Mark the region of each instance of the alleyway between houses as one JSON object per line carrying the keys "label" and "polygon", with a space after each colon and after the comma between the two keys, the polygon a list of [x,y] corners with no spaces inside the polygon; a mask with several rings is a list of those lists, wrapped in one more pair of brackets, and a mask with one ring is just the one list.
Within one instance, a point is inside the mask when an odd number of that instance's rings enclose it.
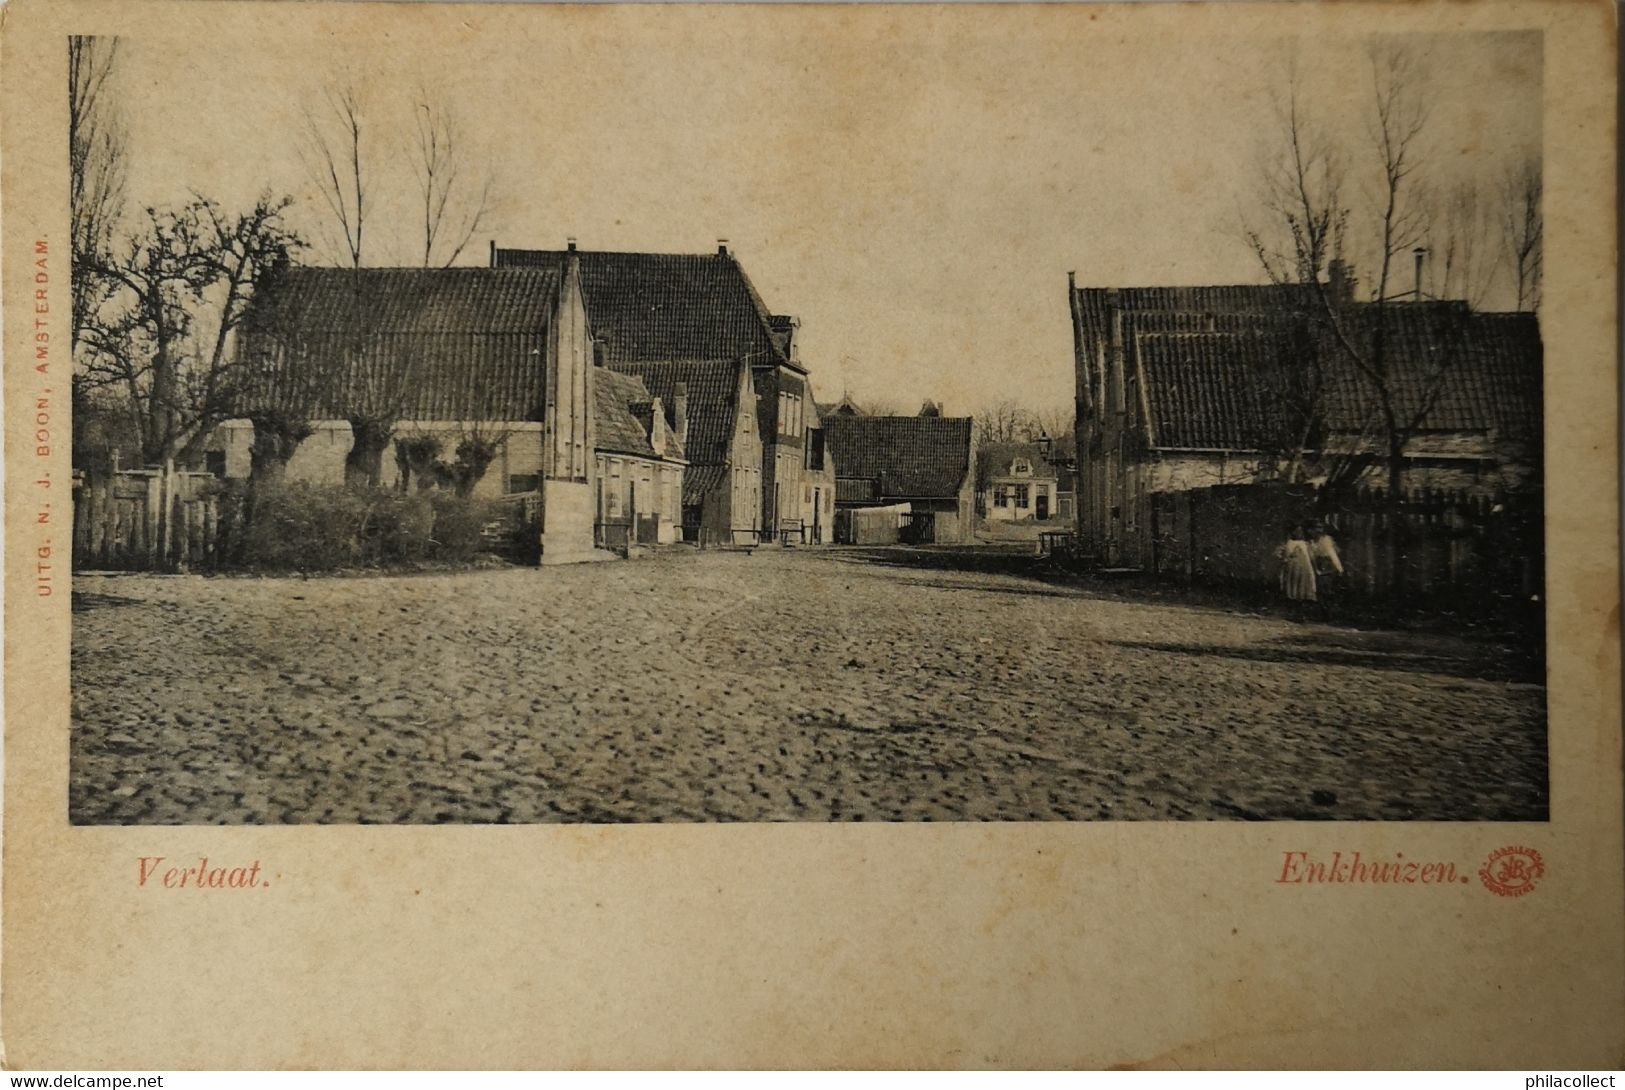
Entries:
{"label": "alleyway between houses", "polygon": [[282,579],[93,575],[75,577],[71,818],[78,823],[466,822],[1293,818],[1382,819],[1538,819],[1545,816],[1544,690],[1507,664],[1494,646],[1451,636],[1362,630],[1107,596],[1004,574],[883,563],[849,551],[679,554],[634,562],[418,576]]}

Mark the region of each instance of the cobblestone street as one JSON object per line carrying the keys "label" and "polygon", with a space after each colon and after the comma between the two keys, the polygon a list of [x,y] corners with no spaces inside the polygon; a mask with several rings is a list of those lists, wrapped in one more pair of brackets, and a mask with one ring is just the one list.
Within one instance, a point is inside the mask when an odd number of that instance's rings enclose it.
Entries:
{"label": "cobblestone street", "polygon": [[642,561],[418,576],[280,579],[92,575],[75,578],[71,819],[77,823],[456,822],[1081,819],[1540,819],[1546,815],[1545,697],[1487,644],[1433,634],[1377,632],[1113,597],[1009,575],[893,565],[848,552],[689,553]]}

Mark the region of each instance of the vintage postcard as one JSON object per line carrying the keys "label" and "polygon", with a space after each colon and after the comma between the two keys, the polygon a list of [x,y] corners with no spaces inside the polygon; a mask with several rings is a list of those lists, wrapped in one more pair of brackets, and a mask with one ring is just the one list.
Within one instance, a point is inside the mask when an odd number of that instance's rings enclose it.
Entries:
{"label": "vintage postcard", "polygon": [[1615,8],[1600,3],[593,5],[15,1],[0,11],[5,467],[4,1061],[15,1068],[709,1066],[1588,1067],[1625,1059],[1619,619]]}

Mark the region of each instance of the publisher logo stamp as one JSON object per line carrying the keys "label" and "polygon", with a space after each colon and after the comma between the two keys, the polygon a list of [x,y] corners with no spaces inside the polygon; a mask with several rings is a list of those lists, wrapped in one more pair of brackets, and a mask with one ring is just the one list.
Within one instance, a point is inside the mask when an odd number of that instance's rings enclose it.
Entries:
{"label": "publisher logo stamp", "polygon": [[1544,863],[1538,851],[1524,846],[1507,846],[1492,852],[1478,874],[1485,887],[1492,892],[1504,897],[1519,897],[1533,891],[1544,874]]}

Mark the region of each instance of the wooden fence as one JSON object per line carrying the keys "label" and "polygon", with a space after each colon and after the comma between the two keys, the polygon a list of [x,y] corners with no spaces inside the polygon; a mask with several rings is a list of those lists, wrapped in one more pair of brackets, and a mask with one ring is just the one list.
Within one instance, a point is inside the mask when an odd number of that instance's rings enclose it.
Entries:
{"label": "wooden fence", "polygon": [[1329,526],[1346,568],[1340,591],[1369,600],[1408,600],[1476,612],[1532,603],[1544,594],[1542,502],[1539,494],[1493,497],[1431,491],[1408,493],[1393,505],[1380,490],[1328,502],[1308,488],[1273,485],[1238,485],[1149,496],[1150,571],[1195,582],[1276,588],[1279,569],[1277,550],[1286,538],[1286,526],[1319,519]]}
{"label": "wooden fence", "polygon": [[226,525],[235,522],[227,508],[236,502],[225,496],[222,483],[211,474],[179,471],[170,466],[163,469],[123,470],[74,474],[73,564],[75,569],[113,569],[179,572],[213,569],[225,552]]}

